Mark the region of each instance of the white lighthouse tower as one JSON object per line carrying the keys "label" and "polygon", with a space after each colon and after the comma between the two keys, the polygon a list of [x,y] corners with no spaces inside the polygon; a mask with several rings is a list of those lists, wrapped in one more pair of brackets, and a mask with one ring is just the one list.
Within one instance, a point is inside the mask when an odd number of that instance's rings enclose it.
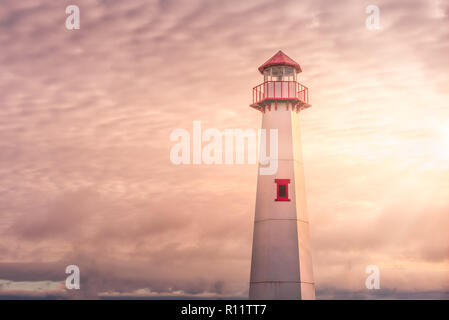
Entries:
{"label": "white lighthouse tower", "polygon": [[299,120],[300,111],[311,106],[308,102],[308,89],[297,81],[297,74],[301,72],[300,65],[280,51],[258,68],[264,77],[264,82],[253,88],[253,100],[252,107],[262,112],[262,127],[269,135],[270,129],[278,129],[278,170],[274,175],[258,175],[253,241],[249,299],[315,299],[315,289],[309,235],[309,224],[306,200]]}

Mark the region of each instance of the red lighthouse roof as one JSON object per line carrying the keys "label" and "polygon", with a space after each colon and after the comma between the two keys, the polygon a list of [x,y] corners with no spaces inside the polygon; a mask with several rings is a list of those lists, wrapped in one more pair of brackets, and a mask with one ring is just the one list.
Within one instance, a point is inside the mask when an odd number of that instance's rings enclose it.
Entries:
{"label": "red lighthouse roof", "polygon": [[258,69],[262,74],[264,70],[265,69],[272,66],[281,65],[286,66],[290,66],[295,68],[297,73],[299,73],[302,71],[300,65],[285,54],[280,50],[276,53],[276,54],[263,64]]}

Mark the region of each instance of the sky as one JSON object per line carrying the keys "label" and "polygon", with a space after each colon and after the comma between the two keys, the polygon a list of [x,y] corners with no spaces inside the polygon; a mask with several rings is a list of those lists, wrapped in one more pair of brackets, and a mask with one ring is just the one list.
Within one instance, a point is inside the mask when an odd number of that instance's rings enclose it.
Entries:
{"label": "sky", "polygon": [[[253,87],[263,81],[257,68],[280,49],[302,66],[299,81],[308,87],[312,108],[299,112],[317,299],[449,299],[449,2],[440,0],[379,1],[215,0],[69,0],[2,0],[0,14],[0,298],[79,298],[144,297],[247,298],[248,292],[257,173],[256,164],[216,165],[174,165],[170,160],[170,133],[179,127],[191,132],[194,120],[201,121],[203,129],[259,129],[262,115],[250,107]],[[65,290],[65,267],[74,264],[81,268],[81,290]],[[67,5],[80,6],[80,30],[68,30],[65,25]],[[368,290],[365,286],[367,265],[380,267],[380,290]],[[379,6],[380,28],[372,31],[365,26],[367,5]]]}

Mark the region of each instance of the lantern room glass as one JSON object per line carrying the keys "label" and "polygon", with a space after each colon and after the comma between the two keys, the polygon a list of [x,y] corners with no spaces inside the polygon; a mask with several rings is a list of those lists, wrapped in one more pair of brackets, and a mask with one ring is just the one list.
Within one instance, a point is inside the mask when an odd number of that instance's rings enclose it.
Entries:
{"label": "lantern room glass", "polygon": [[294,67],[286,66],[274,66],[272,67],[266,68],[263,73],[264,75],[264,81],[296,81],[296,73]]}

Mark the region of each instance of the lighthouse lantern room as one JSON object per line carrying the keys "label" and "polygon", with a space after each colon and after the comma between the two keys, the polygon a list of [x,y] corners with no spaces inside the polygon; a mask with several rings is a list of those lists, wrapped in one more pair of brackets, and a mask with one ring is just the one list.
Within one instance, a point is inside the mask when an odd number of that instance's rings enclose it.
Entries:
{"label": "lighthouse lantern room", "polygon": [[293,110],[298,111],[310,107],[308,92],[308,88],[297,81],[297,74],[302,71],[300,65],[280,51],[258,68],[260,72],[264,77],[264,82],[258,85],[253,88],[253,101],[251,106],[265,113],[266,107],[270,108],[273,101],[276,109],[278,100],[285,101],[287,109],[290,106]]}

